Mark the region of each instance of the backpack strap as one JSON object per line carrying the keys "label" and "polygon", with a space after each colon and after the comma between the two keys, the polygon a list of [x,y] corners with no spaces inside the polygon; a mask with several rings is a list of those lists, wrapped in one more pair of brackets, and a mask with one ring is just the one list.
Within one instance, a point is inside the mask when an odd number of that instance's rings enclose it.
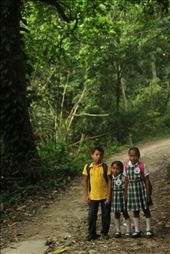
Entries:
{"label": "backpack strap", "polygon": [[140,171],[140,173],[143,180],[145,180],[145,173],[144,175],[145,166],[143,162],[139,162],[138,167],[139,165]]}
{"label": "backpack strap", "polygon": [[[144,173],[145,165],[143,162],[139,162],[139,165],[141,176],[144,182],[145,182],[145,177]],[[152,185],[149,179],[149,192],[151,196],[152,194]]]}
{"label": "backpack strap", "polygon": [[90,164],[87,164],[86,167],[88,179],[90,176]]}
{"label": "backpack strap", "polygon": [[89,193],[91,189],[90,182],[90,164],[87,164],[86,167],[88,180],[88,187]]}
{"label": "backpack strap", "polygon": [[107,176],[108,167],[106,163],[103,163],[102,166],[103,168],[104,178],[106,182],[107,184],[108,182],[108,174]]}
{"label": "backpack strap", "polygon": [[124,169],[127,170],[128,168],[128,163],[125,163],[124,165]]}

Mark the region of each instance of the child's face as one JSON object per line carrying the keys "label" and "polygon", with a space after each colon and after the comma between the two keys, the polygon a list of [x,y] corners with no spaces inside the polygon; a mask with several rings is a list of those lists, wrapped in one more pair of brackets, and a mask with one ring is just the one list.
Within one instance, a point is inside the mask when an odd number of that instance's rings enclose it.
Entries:
{"label": "child's face", "polygon": [[113,164],[111,168],[112,173],[115,177],[121,173],[120,167],[119,169],[118,166],[115,164]]}
{"label": "child's face", "polygon": [[99,164],[102,162],[103,156],[103,155],[100,151],[96,150],[95,151],[95,152],[91,154],[92,159],[94,163]]}
{"label": "child's face", "polygon": [[139,157],[136,151],[135,150],[131,150],[128,155],[129,157],[129,159],[133,165],[134,164],[137,163],[139,161]]}

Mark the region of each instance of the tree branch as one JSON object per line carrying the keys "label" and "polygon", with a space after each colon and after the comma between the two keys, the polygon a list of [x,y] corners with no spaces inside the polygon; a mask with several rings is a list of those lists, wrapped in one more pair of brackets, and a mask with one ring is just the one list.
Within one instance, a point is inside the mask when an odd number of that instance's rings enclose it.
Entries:
{"label": "tree branch", "polygon": [[73,121],[77,111],[80,105],[80,104],[84,97],[87,91],[87,89],[85,86],[78,100],[75,104],[71,110],[71,111],[67,119],[67,124],[68,122],[67,127],[67,129],[68,131]]}
{"label": "tree branch", "polygon": [[72,21],[76,18],[72,16],[68,16],[65,14],[63,6],[58,2],[60,1],[54,0],[40,0],[38,1],[43,2],[50,5],[54,6],[57,10],[60,15],[63,19],[64,20],[68,23],[71,21]]}
{"label": "tree branch", "polygon": [[80,114],[75,114],[75,116],[88,116],[97,117],[95,116],[100,117],[109,116],[109,114],[96,114],[86,113],[82,113]]}

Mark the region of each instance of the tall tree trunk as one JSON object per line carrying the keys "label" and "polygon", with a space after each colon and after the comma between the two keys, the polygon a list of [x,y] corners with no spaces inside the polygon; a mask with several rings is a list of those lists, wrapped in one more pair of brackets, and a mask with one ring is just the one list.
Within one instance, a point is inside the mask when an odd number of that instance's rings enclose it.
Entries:
{"label": "tall tree trunk", "polygon": [[28,112],[26,97],[26,90],[25,71],[24,56],[22,50],[22,44],[20,38],[20,18],[21,0],[1,0],[1,15],[0,19],[1,25],[1,65],[0,69],[1,73],[1,133],[4,146],[3,153],[6,160],[6,175],[29,176],[31,177],[36,175],[35,164],[37,164],[37,160],[38,156],[34,141],[32,129]]}
{"label": "tall tree trunk", "polygon": [[158,79],[157,75],[156,64],[156,60],[154,54],[152,54],[151,57],[151,68],[152,76],[152,80],[150,80],[150,98],[151,108],[153,111],[154,107],[153,109],[154,105],[153,100],[153,95],[154,87],[159,79]]}
{"label": "tall tree trunk", "polygon": [[157,75],[156,66],[156,60],[154,55],[152,55],[151,58],[151,65],[152,73],[152,77],[153,79],[157,79]]}
{"label": "tall tree trunk", "polygon": [[[123,103],[124,109],[127,114],[128,112],[128,103],[126,95],[125,87],[123,78],[121,78],[121,87],[122,91]],[[132,134],[129,129],[128,136],[128,143],[131,145],[133,145]]]}
{"label": "tall tree trunk", "polygon": [[116,110],[119,114],[120,103],[121,91],[121,85],[122,71],[121,67],[118,63],[116,70],[117,71],[117,75],[116,90]]}
{"label": "tall tree trunk", "polygon": [[115,92],[116,96],[116,117],[117,121],[116,126],[117,126],[116,131],[117,140],[118,142],[121,141],[120,128],[120,106],[121,90],[121,84],[122,70],[120,65],[118,64],[116,64],[116,73],[117,77],[116,84],[116,88]]}

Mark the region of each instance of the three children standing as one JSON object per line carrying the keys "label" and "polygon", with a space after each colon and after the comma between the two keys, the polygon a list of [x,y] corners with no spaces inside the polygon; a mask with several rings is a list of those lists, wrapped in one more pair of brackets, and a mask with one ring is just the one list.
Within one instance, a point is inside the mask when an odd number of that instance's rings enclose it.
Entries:
{"label": "three children standing", "polygon": [[[102,217],[102,229],[101,231],[103,239],[109,239],[108,233],[110,225],[110,211],[112,210],[114,214],[115,232],[115,238],[121,237],[120,222],[120,215],[122,213],[126,223],[126,230],[125,237],[132,237],[136,238],[141,237],[140,226],[140,210],[144,212],[146,223],[146,238],[152,238],[151,223],[151,216],[149,207],[152,203],[151,196],[151,186],[149,178],[149,173],[144,163],[140,162],[140,150],[136,147],[131,147],[128,152],[129,162],[123,165],[121,161],[114,161],[111,165],[111,170],[103,161],[104,150],[100,147],[95,147],[91,154],[92,160],[91,164],[86,164],[83,169],[85,202],[89,204],[88,221],[88,234],[87,241],[95,240],[98,236],[96,232],[96,224],[99,204],[101,205]],[[128,212],[133,212],[135,232],[131,234],[131,221]]]}

